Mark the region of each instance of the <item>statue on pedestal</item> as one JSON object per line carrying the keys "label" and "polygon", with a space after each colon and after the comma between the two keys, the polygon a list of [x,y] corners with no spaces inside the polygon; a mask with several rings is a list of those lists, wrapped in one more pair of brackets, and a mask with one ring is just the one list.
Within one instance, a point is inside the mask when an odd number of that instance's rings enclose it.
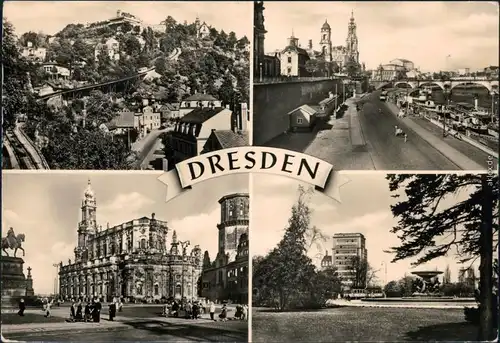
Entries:
{"label": "statue on pedestal", "polygon": [[25,235],[23,234],[19,234],[16,236],[12,227],[10,227],[7,233],[7,237],[2,237],[2,249],[6,255],[6,256],[10,256],[9,255],[6,250],[6,249],[10,249],[14,250],[14,257],[16,257],[17,250],[22,250],[23,254],[23,256],[25,256],[25,252],[23,248],[22,249],[22,244],[25,240]]}

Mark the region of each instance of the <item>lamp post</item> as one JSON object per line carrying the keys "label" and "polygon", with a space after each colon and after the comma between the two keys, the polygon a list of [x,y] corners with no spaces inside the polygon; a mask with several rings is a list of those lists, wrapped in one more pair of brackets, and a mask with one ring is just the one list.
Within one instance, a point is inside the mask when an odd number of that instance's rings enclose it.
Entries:
{"label": "lamp post", "polygon": [[[384,266],[384,288],[387,284],[387,264],[384,260],[381,264],[381,266]],[[384,293],[384,297],[386,297],[385,292]]]}
{"label": "lamp post", "polygon": [[495,97],[495,93],[496,94],[494,90],[493,89],[490,93],[491,97],[491,124],[493,124],[494,120],[494,113],[495,113],[494,109],[494,105],[495,101],[494,102]]}
{"label": "lamp post", "polygon": [[259,64],[259,79],[261,84],[263,81],[263,72],[262,67],[263,69],[263,64],[261,61]]}
{"label": "lamp post", "polygon": [[443,137],[446,137],[446,113],[448,109],[450,92],[450,85],[448,84],[444,84],[443,94],[444,94],[445,101],[445,105],[443,109]]}

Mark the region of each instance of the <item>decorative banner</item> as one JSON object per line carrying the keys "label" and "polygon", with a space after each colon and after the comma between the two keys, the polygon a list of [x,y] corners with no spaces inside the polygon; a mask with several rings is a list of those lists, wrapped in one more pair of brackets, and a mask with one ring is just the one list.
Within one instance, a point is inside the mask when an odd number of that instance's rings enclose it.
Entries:
{"label": "decorative banner", "polygon": [[346,177],[333,170],[333,166],[325,161],[309,155],[284,149],[252,146],[224,149],[194,157],[176,164],[176,169],[166,172],[157,179],[167,185],[167,202],[198,183],[217,177],[241,173],[264,173],[284,176],[314,185],[316,189],[324,193],[328,196],[340,202],[339,188],[349,181]]}

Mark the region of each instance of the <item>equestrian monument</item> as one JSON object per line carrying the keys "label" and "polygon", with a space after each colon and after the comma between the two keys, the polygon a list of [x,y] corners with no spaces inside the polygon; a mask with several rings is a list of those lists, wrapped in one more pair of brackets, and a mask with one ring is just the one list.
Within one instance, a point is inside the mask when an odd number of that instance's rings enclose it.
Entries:
{"label": "equestrian monument", "polygon": [[[21,298],[28,296],[33,295],[31,273],[31,268],[29,268],[28,278],[24,275],[23,268],[24,260],[21,258],[16,256],[18,250],[22,251],[24,257],[25,253],[21,243],[25,241],[25,234],[20,234],[16,235],[12,226],[8,231],[6,237],[2,237],[2,256],[0,260],[1,272],[1,293],[2,307],[7,307],[16,306]],[[8,249],[13,250],[13,256],[9,256]]]}

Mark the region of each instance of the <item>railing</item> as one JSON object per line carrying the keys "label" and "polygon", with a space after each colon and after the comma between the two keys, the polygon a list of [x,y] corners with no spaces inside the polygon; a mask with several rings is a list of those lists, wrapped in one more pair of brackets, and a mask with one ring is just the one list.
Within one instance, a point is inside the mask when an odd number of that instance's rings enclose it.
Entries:
{"label": "railing", "polygon": [[254,84],[258,85],[259,84],[266,84],[283,83],[306,82],[311,82],[338,79],[335,77],[294,77],[296,76],[290,77],[285,76],[275,77],[265,77],[259,78],[258,76],[254,78]]}

